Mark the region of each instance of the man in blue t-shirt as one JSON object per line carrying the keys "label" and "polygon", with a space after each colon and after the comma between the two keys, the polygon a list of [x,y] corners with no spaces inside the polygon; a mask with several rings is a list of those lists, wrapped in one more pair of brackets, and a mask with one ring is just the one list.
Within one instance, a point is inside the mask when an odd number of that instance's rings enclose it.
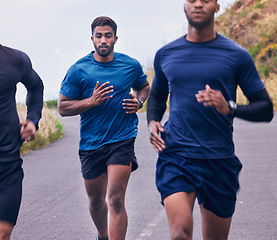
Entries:
{"label": "man in blue t-shirt", "polygon": [[[92,40],[95,50],[76,62],[68,71],[61,85],[59,101],[59,112],[63,116],[81,115],[81,137],[79,147],[79,153],[84,181],[90,204],[89,210],[98,232],[98,239],[108,239],[108,235],[113,239],[125,239],[127,224],[127,216],[124,204],[125,193],[130,173],[138,167],[134,151],[134,142],[137,135],[138,118],[136,112],[141,108],[148,95],[150,87],[141,66],[138,61],[124,54],[114,52],[114,45],[117,40],[116,32],[117,26],[113,20],[107,17],[97,17],[91,25],[92,33]],[[106,192],[108,192],[108,202],[110,214],[109,229],[107,222],[107,213]],[[134,90],[133,95],[130,90]]]}
{"label": "man in blue t-shirt", "polygon": [[[187,0],[184,9],[188,22],[188,34],[161,48],[156,54],[154,64],[155,74],[148,101],[147,110],[147,116],[151,142],[159,155],[157,163],[156,180],[157,187],[161,194],[162,202],[166,208],[170,229],[171,239],[192,239],[193,224],[192,213],[196,197],[199,203],[202,217],[202,231],[204,239],[227,239],[233,214],[235,209],[236,195],[239,186],[238,175],[242,167],[240,162],[234,153],[233,134],[233,118],[238,117],[251,121],[270,121],[273,117],[273,106],[265,87],[258,74],[253,61],[249,53],[234,42],[221,35],[217,34],[214,29],[214,13],[219,11],[219,5],[216,0],[204,1],[200,0],[194,1]],[[239,85],[250,102],[249,105],[236,106],[236,93],[237,85]],[[169,119],[163,127],[160,122],[165,111],[168,94],[170,98]]]}

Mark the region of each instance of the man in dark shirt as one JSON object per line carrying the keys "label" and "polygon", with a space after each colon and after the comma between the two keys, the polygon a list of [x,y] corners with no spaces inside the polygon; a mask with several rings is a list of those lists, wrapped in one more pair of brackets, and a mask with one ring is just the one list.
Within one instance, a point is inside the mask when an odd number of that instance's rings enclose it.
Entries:
{"label": "man in dark shirt", "polygon": [[[166,210],[170,227],[171,239],[192,239],[193,223],[192,214],[196,197],[200,206],[201,214],[203,239],[227,239],[233,214],[235,210],[236,194],[239,187],[238,175],[242,166],[239,160],[235,155],[232,135],[233,131],[233,118],[237,117],[251,121],[264,121],[269,122],[273,117],[272,103],[255,67],[253,60],[248,52],[236,43],[215,32],[214,25],[214,13],[219,11],[219,5],[216,0],[187,0],[184,8],[188,21],[188,34],[165,46],[157,52],[154,63],[155,73],[147,105],[147,115],[149,126],[150,140],[159,155],[156,174],[156,183]],[[248,105],[236,105],[236,89],[239,84],[249,101]],[[169,119],[163,127],[160,122],[165,111],[168,94],[170,98]]]}
{"label": "man in dark shirt", "polygon": [[[34,140],[36,131],[38,128],[38,123],[41,117],[41,112],[43,105],[43,85],[42,81],[36,72],[32,68],[31,62],[28,56],[21,51],[0,45],[0,132],[0,240],[8,240],[16,223],[21,201],[22,193],[22,183],[23,177],[22,160],[20,157],[20,148],[24,140],[28,142]],[[25,121],[20,122],[17,112],[15,99],[16,89],[16,85],[20,82],[26,87],[27,91],[26,106],[27,104],[27,117]]]}

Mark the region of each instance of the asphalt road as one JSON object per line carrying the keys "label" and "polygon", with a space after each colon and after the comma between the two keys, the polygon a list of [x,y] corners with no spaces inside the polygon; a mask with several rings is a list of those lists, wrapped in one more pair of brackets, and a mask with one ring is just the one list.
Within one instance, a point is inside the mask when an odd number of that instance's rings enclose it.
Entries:
{"label": "asphalt road", "polygon": [[[81,175],[79,159],[77,154],[79,134],[79,117],[62,118],[64,123],[65,137],[43,149],[35,151],[23,156],[24,162],[23,167],[25,173],[22,204],[17,224],[12,235],[11,240],[91,240],[96,239],[97,232],[90,218],[88,210],[88,202]],[[261,123],[251,123],[240,120],[235,121],[235,132],[234,137],[237,154],[244,166],[240,175],[241,189],[238,195],[237,207],[233,220],[229,240],[277,240],[277,230],[276,226],[277,212],[276,204],[277,200],[277,155],[276,151],[277,141],[277,121],[276,116],[271,124]],[[165,212],[160,202],[160,197],[155,186],[154,178],[156,154],[149,142],[146,124],[145,114],[139,114],[140,121],[138,136],[135,149],[140,168],[131,175],[127,191],[126,204],[129,220],[127,235],[127,240],[142,240],[146,239],[161,240],[169,240],[169,232]],[[194,240],[202,239],[198,204],[196,204],[194,214]]]}

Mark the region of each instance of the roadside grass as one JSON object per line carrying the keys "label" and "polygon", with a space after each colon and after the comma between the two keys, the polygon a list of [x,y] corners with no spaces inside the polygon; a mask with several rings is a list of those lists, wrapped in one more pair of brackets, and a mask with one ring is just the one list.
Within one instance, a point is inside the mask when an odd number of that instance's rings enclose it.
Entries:
{"label": "roadside grass", "polygon": [[[24,142],[20,150],[21,155],[22,154],[47,146],[48,144],[60,139],[63,137],[63,125],[60,120],[58,116],[57,110],[54,108],[49,108],[45,106],[47,105],[45,102],[42,112],[42,117],[39,123],[39,129],[36,134],[36,138],[34,141],[30,142]],[[26,118],[26,114],[27,110],[26,106],[22,104],[18,104],[17,107],[18,113],[20,120],[20,121],[24,121]]]}

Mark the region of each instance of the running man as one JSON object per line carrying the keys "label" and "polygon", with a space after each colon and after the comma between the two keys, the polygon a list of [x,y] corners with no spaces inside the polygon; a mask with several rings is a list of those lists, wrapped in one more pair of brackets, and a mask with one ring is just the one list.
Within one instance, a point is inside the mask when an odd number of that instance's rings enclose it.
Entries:
{"label": "running man", "polygon": [[[23,177],[22,160],[20,156],[20,148],[24,141],[30,142],[35,139],[35,135],[41,115],[41,111],[43,106],[43,85],[42,81],[38,75],[33,69],[29,58],[24,52],[4,46],[0,45],[0,132],[0,240],[8,240],[17,221],[22,195],[22,183]],[[27,117],[25,121],[20,123],[19,118],[17,113],[15,97],[16,91],[16,85],[20,82],[27,88],[27,97],[26,101],[27,109]]]}
{"label": "running man", "polygon": [[[171,240],[192,239],[193,225],[192,213],[196,197],[201,209],[203,239],[227,239],[233,214],[235,210],[236,194],[239,188],[238,176],[242,165],[234,153],[233,132],[233,118],[237,117],[251,121],[263,121],[270,122],[273,117],[273,106],[265,87],[258,74],[253,61],[249,53],[236,43],[217,33],[214,28],[214,14],[219,11],[219,5],[216,0],[187,0],[184,9],[188,22],[188,33],[184,36],[165,46],[156,53],[154,64],[155,74],[148,101],[147,110],[148,125],[150,134],[150,140],[154,148],[159,154],[156,172],[156,183],[167,213],[171,236]],[[248,105],[236,105],[236,90],[239,85],[249,101]],[[169,94],[170,96],[169,119],[163,127],[160,122],[166,109],[166,102]]]}
{"label": "running man", "polygon": [[[99,239],[121,240],[125,238],[127,227],[127,216],[124,202],[127,185],[131,172],[138,167],[134,151],[134,144],[137,133],[138,118],[136,112],[141,108],[148,95],[150,87],[141,66],[138,61],[122,53],[114,52],[114,46],[118,38],[116,34],[117,26],[113,20],[107,17],[98,17],[91,24],[92,40],[95,50],[75,63],[68,71],[61,85],[59,101],[59,112],[63,116],[81,115],[81,136],[79,148],[79,153],[85,186],[89,199],[89,211],[98,231]],[[107,222],[107,216],[108,208],[110,213],[109,228]],[[107,192],[108,205],[105,200]],[[129,92],[133,89],[134,93]]]}

